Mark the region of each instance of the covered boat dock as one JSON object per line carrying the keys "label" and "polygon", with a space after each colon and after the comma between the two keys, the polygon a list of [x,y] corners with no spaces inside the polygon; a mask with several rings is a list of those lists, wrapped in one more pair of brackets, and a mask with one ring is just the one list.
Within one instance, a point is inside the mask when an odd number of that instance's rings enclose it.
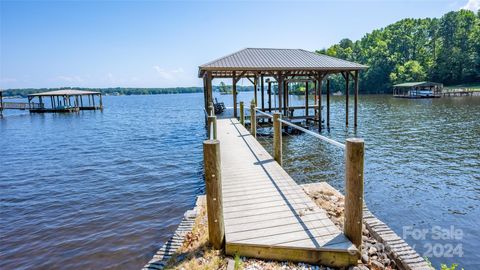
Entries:
{"label": "covered boat dock", "polygon": [[442,95],[443,84],[434,82],[423,81],[421,82],[410,82],[398,84],[394,85],[393,96],[399,98],[410,98],[414,99],[419,98],[440,98]]}
{"label": "covered boat dock", "polygon": [[[74,112],[82,110],[102,110],[103,108],[102,96],[100,92],[88,91],[69,89],[62,90],[58,90],[38,93],[28,95],[28,103],[30,104],[29,108],[30,112],[44,113],[49,112]],[[49,101],[50,105],[49,107],[45,106],[45,101]],[[35,98],[38,98],[38,103],[33,102]],[[38,106],[34,106],[31,104],[39,104]]]}
{"label": "covered boat dock", "polygon": [[[285,119],[301,118],[307,121],[312,120],[317,123],[320,131],[322,127],[323,120],[322,111],[322,85],[326,82],[326,126],[330,128],[330,83],[329,76],[336,74],[341,74],[345,81],[345,122],[347,127],[349,123],[349,97],[351,90],[350,85],[353,80],[354,108],[354,126],[357,127],[358,110],[359,72],[368,66],[300,49],[247,48],[199,66],[199,77],[203,78],[204,90],[205,110],[208,111],[209,104],[213,102],[212,80],[218,78],[231,78],[233,94],[233,116],[238,118],[237,82],[242,78],[246,78],[254,85],[254,101],[257,107],[264,111],[272,112],[277,111],[281,113]],[[289,83],[305,83],[305,106],[289,106]],[[276,102],[277,106],[272,107],[272,97],[273,93],[272,84],[277,84]],[[304,110],[304,116],[293,116],[293,110]],[[309,94],[313,91],[314,97],[313,105],[309,100]],[[313,90],[308,87],[313,84]],[[309,114],[312,109],[314,114]],[[268,89],[264,86],[266,82]]]}

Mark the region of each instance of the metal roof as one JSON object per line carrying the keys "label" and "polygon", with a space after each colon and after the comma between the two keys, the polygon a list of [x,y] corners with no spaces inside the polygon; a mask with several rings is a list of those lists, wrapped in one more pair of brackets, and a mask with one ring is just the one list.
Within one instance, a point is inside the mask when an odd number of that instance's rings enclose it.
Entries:
{"label": "metal roof", "polygon": [[423,82],[410,82],[398,84],[394,85],[394,87],[412,87],[429,86],[433,86],[442,85],[441,83],[431,82],[425,81],[421,81]]}
{"label": "metal roof", "polygon": [[44,92],[27,95],[30,96],[64,96],[83,95],[89,95],[102,94],[99,92],[90,91],[76,90],[69,89],[65,89],[63,90],[59,90]]}
{"label": "metal roof", "polygon": [[304,70],[327,71],[343,71],[360,70],[368,68],[367,66],[329,56],[308,51],[301,49],[283,49],[261,48],[246,48],[239,51],[199,66],[199,77],[202,77],[205,71],[265,71],[272,70],[291,71]]}

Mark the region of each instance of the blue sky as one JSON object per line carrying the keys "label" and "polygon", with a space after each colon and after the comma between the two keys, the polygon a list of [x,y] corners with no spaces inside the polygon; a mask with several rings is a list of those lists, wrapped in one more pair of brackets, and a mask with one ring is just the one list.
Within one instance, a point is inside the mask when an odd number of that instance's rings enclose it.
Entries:
{"label": "blue sky", "polygon": [[478,10],[480,0],[381,1],[246,1],[9,1],[0,0],[0,88],[55,87],[69,86],[90,87],[148,87],[201,86],[201,81],[197,77],[198,65],[246,47],[300,48],[313,50],[327,47],[346,37],[356,40],[374,29],[380,28],[403,18],[439,17],[447,12],[465,7]]}

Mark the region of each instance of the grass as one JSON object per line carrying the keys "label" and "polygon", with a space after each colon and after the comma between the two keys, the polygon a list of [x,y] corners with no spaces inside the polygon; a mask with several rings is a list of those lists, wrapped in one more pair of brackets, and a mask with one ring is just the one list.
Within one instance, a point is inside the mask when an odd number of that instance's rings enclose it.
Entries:
{"label": "grass", "polygon": [[[441,264],[441,270],[456,270],[458,266],[458,264],[453,264],[449,267],[445,264]],[[463,270],[463,268],[461,269]]]}
{"label": "grass", "polygon": [[234,270],[242,270],[243,268],[243,263],[239,255],[237,253],[234,258]]}

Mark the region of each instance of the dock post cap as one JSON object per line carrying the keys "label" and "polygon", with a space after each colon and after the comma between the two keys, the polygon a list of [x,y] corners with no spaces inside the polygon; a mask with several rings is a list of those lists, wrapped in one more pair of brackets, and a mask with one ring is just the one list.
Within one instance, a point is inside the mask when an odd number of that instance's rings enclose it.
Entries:
{"label": "dock post cap", "polygon": [[352,143],[364,143],[364,139],[362,138],[347,138],[346,141]]}
{"label": "dock post cap", "polygon": [[208,140],[204,140],[203,143],[204,144],[218,144],[221,142],[217,139],[206,139]]}

